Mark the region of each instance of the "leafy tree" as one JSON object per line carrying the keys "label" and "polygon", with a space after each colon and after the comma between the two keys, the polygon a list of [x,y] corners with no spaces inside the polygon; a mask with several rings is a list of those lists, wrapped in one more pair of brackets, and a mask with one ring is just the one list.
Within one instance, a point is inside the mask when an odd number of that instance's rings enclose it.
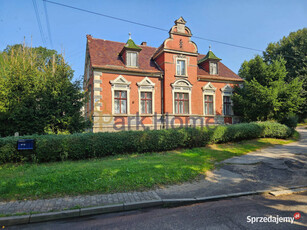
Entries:
{"label": "leafy tree", "polygon": [[79,132],[89,125],[83,117],[81,113],[81,109],[85,101],[84,93],[82,93],[79,80],[72,82],[73,74],[73,70],[55,50],[49,50],[43,47],[31,48],[20,45],[8,46],[0,55],[0,135],[3,136],[13,135],[17,130],[21,135],[29,134],[51,132],[55,133],[62,132]]}
{"label": "leafy tree", "polygon": [[234,92],[233,99],[235,113],[240,116],[246,121],[255,121],[276,120],[281,122],[287,116],[294,113],[298,113],[299,108],[303,101],[301,97],[302,84],[297,77],[288,83],[285,80],[287,73],[284,60],[280,58],[269,63],[265,62],[262,57],[258,55],[253,59],[244,62],[239,70],[239,74],[245,81],[242,87],[237,87]]}
{"label": "leafy tree", "polygon": [[298,78],[303,84],[303,88],[302,95],[305,99],[301,107],[300,112],[302,118],[307,116],[307,111],[307,52],[307,28],[306,28],[290,33],[289,36],[283,38],[279,41],[275,43],[270,43],[267,48],[263,54],[265,62],[271,63],[275,60],[282,58],[286,61],[285,66],[288,73],[285,79],[288,83],[289,82],[298,77]]}

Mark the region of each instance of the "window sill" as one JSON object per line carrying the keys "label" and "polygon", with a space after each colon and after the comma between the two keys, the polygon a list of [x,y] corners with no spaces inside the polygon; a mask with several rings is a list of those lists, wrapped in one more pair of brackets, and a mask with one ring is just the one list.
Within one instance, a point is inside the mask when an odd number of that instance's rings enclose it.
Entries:
{"label": "window sill", "polygon": [[188,76],[186,75],[175,75],[175,77],[188,78]]}
{"label": "window sill", "polygon": [[[135,117],[138,115],[134,114],[112,114],[113,117]],[[142,117],[151,117],[155,115],[153,114],[140,114],[137,116]]]}
{"label": "window sill", "polygon": [[172,114],[175,116],[191,116],[191,114]]}
{"label": "window sill", "polygon": [[138,66],[130,66],[126,65],[127,68],[135,68],[136,69],[140,67]]}
{"label": "window sill", "polygon": [[139,114],[140,117],[149,117],[154,116],[154,114]]}
{"label": "window sill", "polygon": [[113,114],[112,116],[116,117],[120,117],[129,116],[129,114]]}

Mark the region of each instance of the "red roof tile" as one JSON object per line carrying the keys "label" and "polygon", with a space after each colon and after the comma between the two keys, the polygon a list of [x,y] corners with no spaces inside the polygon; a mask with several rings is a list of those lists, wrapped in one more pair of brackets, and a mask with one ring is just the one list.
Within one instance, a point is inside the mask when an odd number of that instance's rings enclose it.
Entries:
{"label": "red roof tile", "polygon": [[[198,66],[198,77],[201,79],[207,79],[224,80],[230,80],[239,81],[243,81],[243,79],[241,78],[231,70],[222,63],[220,62],[218,62],[218,75],[211,75],[203,68],[199,65]],[[199,54],[198,59],[199,60],[205,57],[205,55],[201,54]]]}
{"label": "red roof tile", "polygon": [[88,44],[90,59],[93,67],[102,67],[114,69],[122,69],[134,71],[157,72],[161,72],[155,64],[151,59],[152,54],[156,51],[156,48],[147,46],[141,46],[142,50],[139,55],[139,68],[127,68],[121,57],[119,55],[125,44],[123,43],[94,38],[88,37]]}
{"label": "red roof tile", "polygon": [[[145,46],[141,46],[142,50],[139,54],[139,68],[130,68],[126,67],[122,59],[119,54],[126,43],[124,43],[93,38],[90,36],[88,36],[88,44],[89,52],[91,63],[93,67],[97,67],[113,69],[120,70],[120,69],[134,71],[138,71],[154,73],[159,73],[161,72],[155,63],[152,59],[153,54],[158,50],[154,47]],[[211,75],[205,70],[202,67],[198,66],[198,77],[201,79],[211,79],[226,80],[243,81],[240,77],[220,62],[218,62],[219,71],[219,75]],[[199,53],[198,60],[206,56]]]}

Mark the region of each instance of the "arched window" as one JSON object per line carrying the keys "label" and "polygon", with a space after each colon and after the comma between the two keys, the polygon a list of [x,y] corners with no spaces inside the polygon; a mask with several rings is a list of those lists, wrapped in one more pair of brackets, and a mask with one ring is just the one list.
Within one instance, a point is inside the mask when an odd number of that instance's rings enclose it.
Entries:
{"label": "arched window", "polygon": [[189,81],[182,79],[180,79],[171,84],[172,88],[173,98],[173,113],[176,114],[191,114],[191,95],[192,85]]}

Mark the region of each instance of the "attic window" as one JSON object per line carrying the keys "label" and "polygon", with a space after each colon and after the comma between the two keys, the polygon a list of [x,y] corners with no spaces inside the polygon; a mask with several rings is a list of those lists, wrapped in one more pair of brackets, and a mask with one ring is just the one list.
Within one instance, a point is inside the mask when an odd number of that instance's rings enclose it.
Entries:
{"label": "attic window", "polygon": [[130,67],[135,67],[139,66],[137,64],[137,52],[130,52],[132,51],[126,53],[126,65]]}
{"label": "attic window", "polygon": [[218,73],[218,66],[217,62],[210,62],[210,74],[213,75],[217,75]]}

